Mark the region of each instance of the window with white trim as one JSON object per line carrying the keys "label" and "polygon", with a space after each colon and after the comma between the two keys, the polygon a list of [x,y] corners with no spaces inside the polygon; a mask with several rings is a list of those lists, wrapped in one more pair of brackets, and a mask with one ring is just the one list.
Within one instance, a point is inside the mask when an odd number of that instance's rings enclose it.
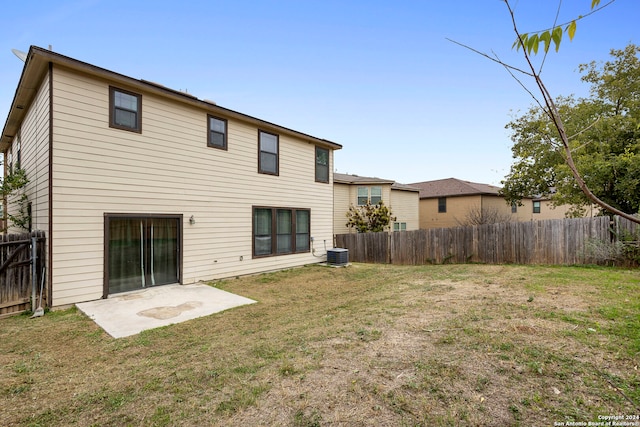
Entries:
{"label": "window with white trim", "polygon": [[406,222],[394,222],[393,229],[394,232],[402,231],[406,231]]}
{"label": "window with white trim", "polygon": [[374,186],[370,188],[370,202],[373,206],[374,205],[378,203],[382,200],[382,187],[378,186]]}
{"label": "window with white trim", "polygon": [[363,206],[369,203],[375,205],[381,201],[382,201],[382,187],[378,186],[366,187],[362,186],[357,188],[357,202],[358,206]]}

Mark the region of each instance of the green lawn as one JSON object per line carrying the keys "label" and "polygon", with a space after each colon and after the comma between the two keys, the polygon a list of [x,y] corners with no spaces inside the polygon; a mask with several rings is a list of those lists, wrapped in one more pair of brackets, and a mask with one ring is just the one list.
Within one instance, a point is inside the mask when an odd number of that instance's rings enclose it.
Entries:
{"label": "green lawn", "polygon": [[259,301],[255,304],[122,339],[111,338],[77,310],[53,311],[38,319],[21,316],[0,320],[0,426],[123,426],[251,426],[264,425],[311,426],[335,425],[436,426],[478,425],[485,426],[551,426],[555,423],[598,421],[599,416],[640,414],[640,270],[618,268],[461,265],[439,265],[408,267],[355,264],[343,269],[316,266],[217,282],[212,285]]}

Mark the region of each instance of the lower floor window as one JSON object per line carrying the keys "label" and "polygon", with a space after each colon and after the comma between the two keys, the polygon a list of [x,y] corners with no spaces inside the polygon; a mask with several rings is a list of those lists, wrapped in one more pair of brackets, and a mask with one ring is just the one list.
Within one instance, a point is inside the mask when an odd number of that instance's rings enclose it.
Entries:
{"label": "lower floor window", "polygon": [[306,209],[300,209],[265,207],[253,207],[253,255],[257,257],[306,252],[310,251],[310,211]]}
{"label": "lower floor window", "polygon": [[406,222],[394,222],[393,228],[394,226],[394,232],[399,231],[406,231]]}

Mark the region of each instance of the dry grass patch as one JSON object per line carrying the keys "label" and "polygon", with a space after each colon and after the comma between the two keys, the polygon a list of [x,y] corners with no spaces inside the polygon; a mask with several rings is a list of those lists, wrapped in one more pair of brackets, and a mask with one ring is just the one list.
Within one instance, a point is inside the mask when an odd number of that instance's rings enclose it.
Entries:
{"label": "dry grass patch", "polygon": [[355,264],[341,269],[317,266],[217,282],[213,285],[258,301],[259,303],[122,339],[112,339],[76,310],[49,313],[41,319],[9,318],[0,323],[0,425],[146,425],[150,426],[205,425],[236,426],[259,425],[319,426],[326,425],[484,425],[549,425],[564,421],[596,421],[599,415],[640,413],[640,271],[602,268],[459,265],[408,267]]}

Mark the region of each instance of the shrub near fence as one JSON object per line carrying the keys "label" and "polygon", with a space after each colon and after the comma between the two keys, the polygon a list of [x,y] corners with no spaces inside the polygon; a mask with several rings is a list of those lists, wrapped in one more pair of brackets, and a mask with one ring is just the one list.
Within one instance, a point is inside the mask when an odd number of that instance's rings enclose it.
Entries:
{"label": "shrub near fence", "polygon": [[610,217],[585,218],[503,223],[464,227],[429,229],[403,232],[347,234],[336,235],[336,247],[349,248],[349,260],[354,262],[387,263],[406,265],[419,265],[431,263],[461,263],[472,262],[494,264],[549,264],[554,265],[597,264],[606,262],[588,253],[589,242],[598,241],[609,243],[618,236],[638,233],[637,224],[622,218],[616,217],[613,226]]}
{"label": "shrub near fence", "polygon": [[[45,234],[41,231],[35,231],[31,233],[0,235],[0,318],[24,312],[31,309],[32,284],[31,245],[31,240],[34,236],[37,242],[36,285],[39,299],[40,281],[42,273],[42,268],[45,264]],[[44,295],[42,304],[46,306],[46,297]]]}

